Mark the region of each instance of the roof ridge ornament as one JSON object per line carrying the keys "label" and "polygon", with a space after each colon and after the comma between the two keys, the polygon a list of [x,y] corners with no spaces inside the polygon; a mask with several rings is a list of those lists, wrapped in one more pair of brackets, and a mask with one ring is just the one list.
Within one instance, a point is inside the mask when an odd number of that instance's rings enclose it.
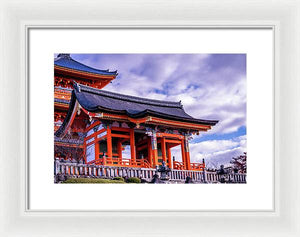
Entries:
{"label": "roof ridge ornament", "polygon": [[181,99],[179,102],[181,108],[183,108],[183,105]]}

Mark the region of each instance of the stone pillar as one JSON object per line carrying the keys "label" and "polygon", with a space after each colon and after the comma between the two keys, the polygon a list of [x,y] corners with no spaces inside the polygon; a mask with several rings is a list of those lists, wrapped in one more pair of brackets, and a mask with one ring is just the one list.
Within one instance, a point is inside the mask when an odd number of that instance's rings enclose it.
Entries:
{"label": "stone pillar", "polygon": [[206,171],[205,164],[205,160],[203,159],[204,168],[203,169],[203,180],[205,184],[207,182],[206,177]]}
{"label": "stone pillar", "polygon": [[55,158],[54,167],[54,173],[56,176],[59,172],[59,158]]}

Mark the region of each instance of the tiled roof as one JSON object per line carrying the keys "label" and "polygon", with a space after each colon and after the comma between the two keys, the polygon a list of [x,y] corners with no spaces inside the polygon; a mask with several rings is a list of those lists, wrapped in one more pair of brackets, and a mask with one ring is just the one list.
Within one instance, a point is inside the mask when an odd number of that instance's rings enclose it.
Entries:
{"label": "tiled roof", "polygon": [[146,116],[156,116],[170,119],[175,120],[179,120],[204,124],[211,125],[215,125],[218,121],[212,120],[195,119],[191,116],[185,112],[181,103],[182,102],[176,102],[157,100],[125,95],[102,90],[96,89],[85,85],[75,84],[74,87],[74,93],[80,105],[88,111],[91,112],[112,112],[116,113],[125,114],[130,117],[134,118],[138,118]]}
{"label": "tiled roof", "polygon": [[54,64],[57,66],[68,68],[74,70],[85,72],[102,75],[117,75],[117,71],[101,70],[90,67],[79,62],[71,58],[70,54],[58,54],[57,58],[54,59]]}
{"label": "tiled roof", "polygon": [[[100,105],[96,103],[100,103],[104,108],[107,103],[112,102],[112,104],[108,107],[115,106],[114,109],[119,110],[121,110],[128,106],[134,106],[143,105],[143,108],[151,106],[166,107],[177,108],[182,109],[182,105],[181,102],[164,101],[133,96],[126,95],[98,89],[96,88],[91,87],[79,84],[74,84],[74,88],[76,88],[76,94],[80,96],[80,92],[81,93],[87,96],[92,95],[97,95],[99,100],[100,99],[107,98],[106,100],[102,102],[98,101],[95,101],[96,105],[94,106],[98,106]],[[128,102],[125,104],[123,103]],[[92,99],[91,97],[90,100]]]}
{"label": "tiled roof", "polygon": [[56,135],[59,136],[63,131],[65,126],[70,118],[75,105],[76,99],[82,108],[90,112],[98,113],[105,112],[117,114],[123,114],[133,118],[142,118],[148,116],[152,116],[175,121],[179,121],[212,126],[219,122],[215,120],[207,120],[194,118],[185,112],[181,103],[179,102],[163,101],[125,95],[102,90],[97,89],[79,84],[75,84],[70,103],[68,114],[62,126],[57,130]]}

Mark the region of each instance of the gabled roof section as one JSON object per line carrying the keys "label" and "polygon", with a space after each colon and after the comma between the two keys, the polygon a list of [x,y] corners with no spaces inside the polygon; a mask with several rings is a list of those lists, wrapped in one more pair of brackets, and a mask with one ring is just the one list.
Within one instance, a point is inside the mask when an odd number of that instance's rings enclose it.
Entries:
{"label": "gabled roof section", "polygon": [[90,112],[107,112],[111,113],[124,114],[132,118],[139,118],[147,116],[156,116],[169,119],[183,121],[199,123],[206,125],[214,125],[219,121],[211,120],[195,119],[184,111],[183,107],[181,102],[176,102],[157,100],[132,96],[97,89],[87,86],[79,84],[74,84],[74,93],[80,105],[85,109]]}
{"label": "gabled roof section", "polygon": [[77,71],[95,74],[102,75],[110,75],[115,76],[117,75],[117,71],[101,70],[90,67],[79,62],[71,58],[70,54],[58,54],[57,58],[54,59],[54,65],[60,67],[66,68]]}
{"label": "gabled roof section", "polygon": [[125,95],[97,89],[79,84],[74,84],[74,89],[72,92],[72,97],[70,103],[68,114],[63,124],[56,133],[57,136],[60,136],[69,120],[71,119],[71,115],[75,107],[76,100],[82,108],[89,112],[96,113],[105,113],[126,115],[130,118],[136,119],[150,116],[174,121],[178,121],[201,125],[215,126],[214,125],[219,122],[215,120],[207,120],[194,118],[185,112],[181,103],[182,102],[176,102],[157,100]]}

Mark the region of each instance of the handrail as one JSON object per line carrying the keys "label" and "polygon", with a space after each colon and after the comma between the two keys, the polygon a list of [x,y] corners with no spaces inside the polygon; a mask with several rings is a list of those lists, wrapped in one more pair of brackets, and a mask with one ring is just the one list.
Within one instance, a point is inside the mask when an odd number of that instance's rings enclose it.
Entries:
{"label": "handrail", "polygon": [[103,157],[89,162],[86,164],[104,165],[111,166],[130,167],[138,167],[147,168],[151,168],[151,166],[149,162],[145,159],[138,159],[135,161],[134,161],[130,159],[122,158],[107,157]]}
{"label": "handrail", "polygon": [[196,170],[203,171],[205,168],[205,163],[191,163],[191,168],[192,170]]}
{"label": "handrail", "polygon": [[185,168],[183,162],[175,161],[173,161],[173,169],[180,170],[185,170]]}
{"label": "handrail", "polygon": [[[203,163],[193,163],[189,164],[191,165],[191,170],[198,171],[203,171],[205,168],[205,164]],[[182,162],[177,161],[173,161],[173,169],[180,170],[186,170],[185,167],[184,163]]]}

